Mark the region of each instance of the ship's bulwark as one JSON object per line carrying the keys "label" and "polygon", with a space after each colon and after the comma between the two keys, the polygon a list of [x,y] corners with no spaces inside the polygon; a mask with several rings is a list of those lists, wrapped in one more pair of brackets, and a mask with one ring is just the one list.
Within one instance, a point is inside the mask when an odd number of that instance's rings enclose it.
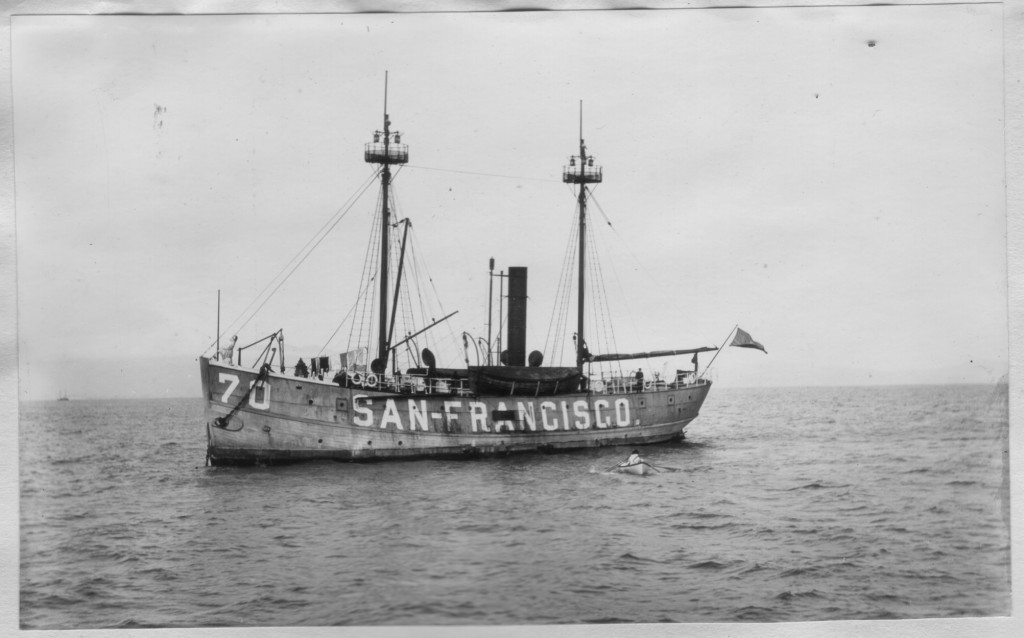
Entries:
{"label": "ship's bulwark", "polygon": [[200,359],[206,411],[209,461],[215,465],[273,464],[315,459],[374,460],[473,456],[653,443],[680,437],[687,424],[695,418],[711,386],[709,382],[635,393],[578,393],[549,396],[490,396],[387,392],[359,387],[340,387],[329,382],[270,373],[259,380],[258,371]]}

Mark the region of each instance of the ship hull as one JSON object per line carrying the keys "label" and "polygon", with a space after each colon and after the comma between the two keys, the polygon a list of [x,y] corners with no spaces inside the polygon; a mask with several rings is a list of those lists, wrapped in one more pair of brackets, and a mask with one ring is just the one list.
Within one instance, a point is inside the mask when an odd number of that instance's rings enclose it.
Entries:
{"label": "ship hull", "polygon": [[330,382],[248,369],[200,358],[208,444],[207,461],[213,465],[277,464],[318,459],[369,461],[439,457],[467,457],[656,443],[682,437],[685,428],[697,415],[712,383],[706,381],[633,393],[583,392],[545,396],[478,396],[443,385],[407,391],[361,387],[341,387]]}

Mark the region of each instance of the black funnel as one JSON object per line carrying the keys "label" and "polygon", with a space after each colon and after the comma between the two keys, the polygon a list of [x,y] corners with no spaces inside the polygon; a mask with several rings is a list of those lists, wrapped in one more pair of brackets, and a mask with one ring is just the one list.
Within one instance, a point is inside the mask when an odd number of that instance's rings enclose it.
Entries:
{"label": "black funnel", "polygon": [[527,273],[527,267],[510,267],[508,273],[509,282],[508,339],[508,366],[526,366]]}

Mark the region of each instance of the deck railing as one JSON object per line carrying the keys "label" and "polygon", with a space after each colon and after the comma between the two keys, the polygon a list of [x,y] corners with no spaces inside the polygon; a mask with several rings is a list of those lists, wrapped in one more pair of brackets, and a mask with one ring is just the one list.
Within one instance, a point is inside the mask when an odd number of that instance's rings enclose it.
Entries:
{"label": "deck railing", "polygon": [[[299,377],[326,384],[362,389],[394,392],[400,394],[464,396],[472,396],[468,379],[436,377],[429,378],[425,375],[415,374],[381,375],[362,372],[346,372],[344,377],[337,379],[337,372],[332,374],[318,375],[313,373],[308,377]],[[657,377],[639,380],[633,376],[609,375],[592,376],[588,378],[588,389],[590,394],[628,394],[642,392],[656,392],[672,390],[686,387],[707,385],[710,381],[690,371],[678,374],[670,380]]]}

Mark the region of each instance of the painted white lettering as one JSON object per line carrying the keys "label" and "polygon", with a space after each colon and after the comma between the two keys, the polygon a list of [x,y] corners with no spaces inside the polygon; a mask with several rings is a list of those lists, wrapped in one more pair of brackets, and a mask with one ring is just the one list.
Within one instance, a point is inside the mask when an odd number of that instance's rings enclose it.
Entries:
{"label": "painted white lettering", "polygon": [[473,432],[478,432],[478,430],[484,432],[490,432],[486,422],[486,404],[481,402],[470,402],[470,406],[471,428]]}
{"label": "painted white lettering", "polygon": [[520,422],[524,424],[524,432],[527,427],[531,431],[536,431],[536,421],[534,409],[534,405],[532,402],[525,404],[519,401],[518,406],[518,411]]}
{"label": "painted white lettering", "polygon": [[452,409],[461,407],[461,401],[445,401],[443,404],[443,409],[446,425],[449,430],[456,429],[457,431],[457,414],[452,414]]}
{"label": "painted white lettering", "polygon": [[616,425],[620,427],[625,427],[630,425],[630,407],[628,399],[621,398],[616,400],[615,405],[616,421]]}
{"label": "painted white lettering", "polygon": [[416,405],[417,401],[409,399],[408,406],[410,425],[410,431],[414,431],[418,425],[423,432],[429,431],[426,412],[426,401],[421,399],[420,405]]}
{"label": "painted white lettering", "polygon": [[[249,394],[248,404],[253,408],[265,410],[269,409],[270,384],[266,382],[262,382],[254,388]],[[256,383],[255,380],[250,383],[250,389]]]}
{"label": "painted white lettering", "polygon": [[[494,422],[494,432],[499,432],[504,428],[511,432],[515,432],[515,426],[513,421],[506,419],[500,420]],[[497,410],[503,412],[507,412],[507,406],[503,401],[499,401]]]}
{"label": "painted white lettering", "polygon": [[601,410],[608,407],[608,401],[604,399],[599,399],[594,402],[595,420],[596,427],[603,429],[610,427],[610,418],[602,418]]}
{"label": "painted white lettering", "polygon": [[548,416],[548,411],[557,409],[555,403],[550,401],[545,401],[540,404],[542,426],[545,431],[557,431],[559,427],[558,420],[553,418],[549,423]]}
{"label": "painted white lettering", "polygon": [[404,429],[397,407],[393,399],[388,399],[386,402],[385,409],[381,419],[380,428],[384,429],[389,425],[393,425],[396,429],[400,430]]}
{"label": "painted white lettering", "polygon": [[221,372],[218,378],[221,383],[228,381],[229,385],[223,394],[221,401],[227,403],[232,393],[237,387],[239,383],[239,377],[233,374]]}
{"label": "painted white lettering", "polygon": [[588,408],[588,404],[586,400],[576,400],[573,404],[575,419],[575,427],[580,430],[590,429],[590,416]]}
{"label": "painted white lettering", "polygon": [[561,403],[561,408],[564,419],[563,422],[563,426],[564,430],[569,431],[570,429],[569,411],[567,402],[563,400],[559,403]]}
{"label": "painted white lettering", "polygon": [[353,410],[358,414],[353,419],[354,424],[367,427],[372,426],[372,420],[373,416],[372,411],[368,406],[373,402],[365,395],[355,395],[353,398]]}

